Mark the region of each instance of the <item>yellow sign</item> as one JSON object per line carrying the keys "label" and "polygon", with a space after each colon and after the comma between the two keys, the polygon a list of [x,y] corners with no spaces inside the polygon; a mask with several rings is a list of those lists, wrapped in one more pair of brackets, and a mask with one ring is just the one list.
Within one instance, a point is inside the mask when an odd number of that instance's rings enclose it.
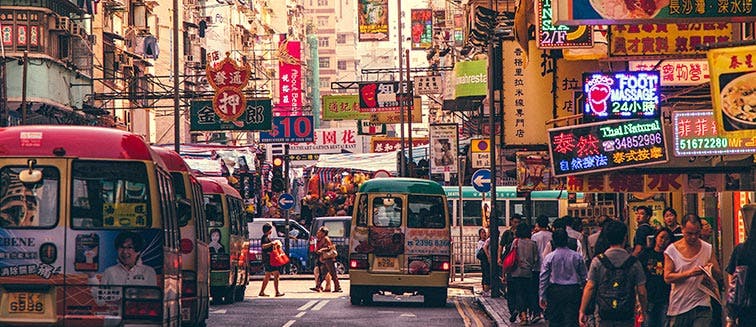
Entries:
{"label": "yellow sign", "polygon": [[678,24],[653,24],[631,25],[610,25],[610,55],[615,56],[632,56],[673,54],[675,55],[703,53],[703,50],[696,50],[697,45],[719,43],[732,41],[732,24],[726,23],[682,23]]}
{"label": "yellow sign", "polygon": [[715,120],[718,134],[725,137],[756,137],[756,45],[738,47],[709,50],[707,55],[711,74],[711,89]]}
{"label": "yellow sign", "polygon": [[128,228],[131,227],[143,227],[147,226],[147,207],[146,203],[104,203],[103,208],[103,226]]}

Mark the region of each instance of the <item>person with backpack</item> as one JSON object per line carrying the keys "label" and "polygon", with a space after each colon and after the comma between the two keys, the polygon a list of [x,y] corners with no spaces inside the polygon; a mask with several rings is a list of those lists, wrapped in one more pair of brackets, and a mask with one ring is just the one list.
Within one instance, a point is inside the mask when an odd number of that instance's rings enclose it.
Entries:
{"label": "person with backpack", "polygon": [[578,326],[578,311],[580,304],[580,290],[586,280],[587,271],[583,260],[579,253],[568,248],[568,239],[567,232],[563,229],[556,229],[551,236],[556,249],[544,257],[539,278],[539,303],[541,308],[545,310],[545,315],[550,326]]}
{"label": "person with backpack", "polygon": [[640,323],[646,321],[647,303],[646,278],[640,263],[623,248],[627,235],[627,227],[623,224],[612,220],[603,229],[610,246],[605,252],[598,255],[592,260],[588,274],[588,280],[583,292],[579,315],[581,326],[585,326],[588,320],[588,316],[593,314],[588,309],[591,298],[595,296],[599,317],[599,326],[604,327],[631,327],[635,326],[636,306],[636,295],[641,307]]}
{"label": "person with backpack", "polygon": [[743,219],[745,224],[748,228],[748,233],[745,242],[738,244],[734,249],[729,262],[726,268],[728,275],[727,309],[727,327],[744,326],[756,326],[756,230],[753,223],[753,210],[756,209],[756,205],[749,204],[750,210],[743,208]]}
{"label": "person with backpack", "polygon": [[638,206],[635,210],[636,223],[638,224],[633,241],[633,248],[632,255],[636,257],[641,253],[641,251],[650,247],[648,243],[648,237],[654,235],[654,228],[650,224],[650,219],[652,215],[652,209],[647,206]]}

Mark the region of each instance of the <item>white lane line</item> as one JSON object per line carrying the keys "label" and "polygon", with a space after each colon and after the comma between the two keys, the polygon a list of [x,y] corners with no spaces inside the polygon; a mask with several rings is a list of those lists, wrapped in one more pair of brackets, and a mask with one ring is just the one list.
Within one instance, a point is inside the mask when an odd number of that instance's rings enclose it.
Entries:
{"label": "white lane line", "polygon": [[282,326],[283,327],[289,327],[293,325],[296,321],[297,320],[289,320],[287,323]]}
{"label": "white lane line", "polygon": [[306,310],[317,303],[320,300],[312,300],[310,301],[309,301],[305,304],[299,307],[298,310],[301,311]]}
{"label": "white lane line", "polygon": [[225,309],[219,309],[217,310],[212,311],[209,313],[214,314],[224,314],[228,311]]}
{"label": "white lane line", "polygon": [[299,313],[294,317],[300,318],[306,314],[306,311],[303,311]]}
{"label": "white lane line", "polygon": [[323,300],[311,309],[313,311],[318,311],[322,309],[326,304],[330,302],[330,300]]}

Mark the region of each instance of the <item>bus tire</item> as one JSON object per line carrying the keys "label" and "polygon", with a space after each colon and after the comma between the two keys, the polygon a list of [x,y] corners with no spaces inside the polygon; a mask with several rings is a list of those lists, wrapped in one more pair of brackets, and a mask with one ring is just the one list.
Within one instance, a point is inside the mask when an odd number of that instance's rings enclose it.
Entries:
{"label": "bus tire", "polygon": [[246,293],[246,285],[242,286],[237,286],[235,289],[235,301],[242,302],[244,301],[245,291]]}
{"label": "bus tire", "polygon": [[447,294],[448,292],[446,288],[428,288],[424,290],[424,303],[426,306],[441,307],[445,307],[447,300]]}
{"label": "bus tire", "polygon": [[223,304],[233,304],[235,299],[235,287],[233,286],[228,286],[223,293]]}
{"label": "bus tire", "polygon": [[352,305],[360,305],[364,299],[367,303],[367,291],[364,287],[356,286],[350,286],[350,301]]}

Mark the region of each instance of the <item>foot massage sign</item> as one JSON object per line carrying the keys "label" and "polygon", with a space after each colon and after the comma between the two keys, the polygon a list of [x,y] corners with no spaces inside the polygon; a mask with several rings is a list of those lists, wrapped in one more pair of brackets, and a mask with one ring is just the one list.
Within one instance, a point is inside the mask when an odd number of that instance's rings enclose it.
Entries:
{"label": "foot massage sign", "polygon": [[557,177],[580,174],[591,173],[666,162],[667,158],[664,133],[661,123],[658,119],[641,119],[629,121],[604,123],[596,123],[549,129],[549,148],[551,155],[554,175]]}

